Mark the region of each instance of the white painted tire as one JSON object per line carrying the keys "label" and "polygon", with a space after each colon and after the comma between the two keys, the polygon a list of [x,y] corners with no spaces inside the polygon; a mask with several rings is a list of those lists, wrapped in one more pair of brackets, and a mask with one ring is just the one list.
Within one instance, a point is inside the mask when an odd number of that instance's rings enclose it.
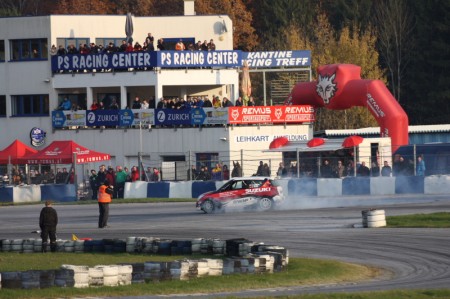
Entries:
{"label": "white painted tire", "polygon": [[378,221],[368,221],[368,228],[372,228],[385,227],[386,225],[386,220],[380,220]]}
{"label": "white painted tire", "polygon": [[383,213],[382,215],[380,214],[381,215],[367,216],[367,221],[369,222],[373,222],[385,220],[385,216]]}
{"label": "white painted tire", "polygon": [[92,278],[103,278],[103,270],[104,269],[98,268],[93,267],[95,268],[90,267],[88,273],[89,273],[89,277]]}
{"label": "white painted tire", "polygon": [[87,272],[79,272],[74,274],[74,280],[76,284],[88,284],[89,282],[89,273]]}
{"label": "white painted tire", "polygon": [[136,243],[136,239],[138,238],[134,237],[127,237],[126,242],[127,245],[134,245]]}
{"label": "white painted tire", "polygon": [[385,211],[383,210],[370,210],[368,211],[367,212],[367,216],[372,216],[385,215]]}
{"label": "white painted tire", "polygon": [[119,281],[117,274],[116,276],[105,276],[103,280],[104,287],[105,286],[117,286]]}
{"label": "white painted tire", "polygon": [[118,267],[116,266],[104,266],[102,267],[103,271],[104,277],[111,276],[117,276],[119,272],[118,271]]}
{"label": "white painted tire", "polygon": [[119,265],[118,268],[118,273],[119,275],[128,274],[132,274],[132,272],[133,270],[131,265]]}
{"label": "white painted tire", "polygon": [[15,239],[11,240],[11,245],[22,245],[23,243],[23,239]]}

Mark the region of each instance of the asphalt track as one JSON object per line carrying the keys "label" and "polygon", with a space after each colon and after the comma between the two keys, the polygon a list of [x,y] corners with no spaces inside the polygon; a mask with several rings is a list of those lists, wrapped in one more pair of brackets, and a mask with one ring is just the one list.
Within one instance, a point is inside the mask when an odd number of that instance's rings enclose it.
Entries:
{"label": "asphalt track", "polygon": [[[103,238],[120,238],[124,239],[128,236],[149,236],[173,239],[206,238],[246,238],[254,241],[280,245],[287,247],[292,257],[309,257],[338,260],[369,265],[384,269],[382,276],[370,281],[337,285],[326,285],[270,289],[232,293],[218,293],[211,295],[186,295],[186,298],[198,297],[209,298],[213,297],[238,296],[287,295],[307,293],[349,292],[400,289],[423,289],[450,288],[450,229],[393,229],[381,228],[375,229],[353,228],[354,224],[361,224],[361,210],[370,207],[384,209],[387,216],[417,213],[428,213],[442,211],[450,211],[450,196],[426,196],[422,195],[388,197],[304,198],[290,198],[284,209],[262,213],[254,212],[232,212],[220,214],[208,215],[195,210],[193,203],[164,203],[111,205],[110,211],[109,228],[97,229],[98,205],[56,205],[60,220],[58,227],[58,238],[69,239],[73,233],[80,237]],[[30,205],[26,206],[0,206],[0,238],[24,238],[37,237],[31,231],[38,229],[38,218],[42,205]],[[157,296],[151,297],[131,297],[132,298],[162,298]]]}

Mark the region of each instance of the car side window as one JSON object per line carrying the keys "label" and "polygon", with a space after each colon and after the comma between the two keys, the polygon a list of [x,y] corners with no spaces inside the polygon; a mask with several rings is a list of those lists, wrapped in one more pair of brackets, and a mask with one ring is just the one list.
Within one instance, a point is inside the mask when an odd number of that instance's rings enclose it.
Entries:
{"label": "car side window", "polygon": [[242,184],[243,186],[242,181],[238,181],[233,185],[233,189],[237,190],[238,189],[242,189]]}

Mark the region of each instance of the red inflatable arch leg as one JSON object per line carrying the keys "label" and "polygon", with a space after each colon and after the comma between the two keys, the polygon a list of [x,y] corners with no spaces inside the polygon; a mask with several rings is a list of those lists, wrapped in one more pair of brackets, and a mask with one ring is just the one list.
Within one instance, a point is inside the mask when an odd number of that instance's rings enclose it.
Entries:
{"label": "red inflatable arch leg", "polygon": [[318,79],[316,82],[300,83],[294,87],[286,103],[287,104],[301,105],[305,104],[317,107],[325,107],[329,109],[338,110],[347,109],[356,106],[363,106],[367,108],[375,118],[380,126],[380,135],[383,137],[391,137],[392,148],[392,152],[395,152],[399,146],[408,144],[408,118],[405,112],[382,82],[378,80],[362,80],[360,77],[360,66],[344,64],[334,64],[318,67]]}

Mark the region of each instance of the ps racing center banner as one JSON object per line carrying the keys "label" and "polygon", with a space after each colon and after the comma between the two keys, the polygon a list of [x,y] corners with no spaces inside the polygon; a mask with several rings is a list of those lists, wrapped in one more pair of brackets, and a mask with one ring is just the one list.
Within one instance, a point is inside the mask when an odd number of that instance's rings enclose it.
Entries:
{"label": "ps racing center banner", "polygon": [[217,51],[153,51],[131,52],[100,53],[96,54],[77,54],[55,55],[51,57],[51,62],[52,72],[58,72],[84,70],[95,70],[99,71],[103,70],[130,69],[150,69],[154,67],[166,68],[207,67],[205,68],[218,67],[241,67],[245,59],[250,68],[301,67],[311,66],[311,51],[307,50],[293,51],[269,51],[259,52],[221,51]]}

